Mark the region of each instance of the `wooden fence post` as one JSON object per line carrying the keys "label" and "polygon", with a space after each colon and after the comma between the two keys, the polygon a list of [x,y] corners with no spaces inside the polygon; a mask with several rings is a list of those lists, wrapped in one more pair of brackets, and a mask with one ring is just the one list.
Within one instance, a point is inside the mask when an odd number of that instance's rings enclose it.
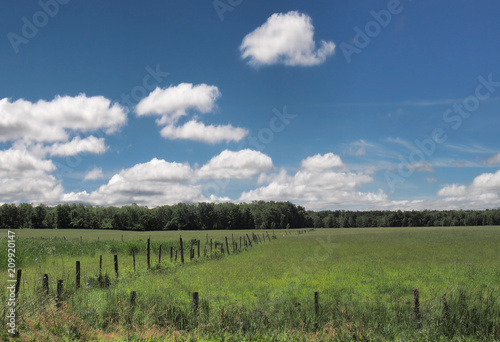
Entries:
{"label": "wooden fence post", "polygon": [[48,275],[46,274],[44,274],[42,281],[43,293],[47,295],[49,294],[49,282]]}
{"label": "wooden fence post", "polygon": [[314,293],[314,298],[315,316],[315,320],[316,318],[315,325],[315,329],[318,329],[318,320],[320,316],[319,298],[319,293],[320,292],[316,291]]}
{"label": "wooden fence post", "polygon": [[319,315],[319,293],[320,292],[316,291],[314,293],[314,300],[315,314],[317,318]]}
{"label": "wooden fence post", "polygon": [[182,237],[180,237],[180,249],[181,259],[181,263],[184,264],[184,260],[183,245]]}
{"label": "wooden fence post", "polygon": [[173,260],[173,246],[171,246],[170,249],[170,262],[174,261]]}
{"label": "wooden fence post", "polygon": [[56,307],[60,308],[61,307],[63,298],[62,299],[63,293],[63,280],[58,280],[57,283],[57,292]]}
{"label": "wooden fence post", "polygon": [[198,258],[200,258],[200,248],[201,242],[202,241],[198,240],[197,245]]}
{"label": "wooden fence post", "polygon": [[135,307],[136,303],[136,294],[137,294],[135,290],[131,290],[130,293],[130,306],[132,310]]}
{"label": "wooden fence post", "polygon": [[161,263],[162,251],[162,246],[160,243],[159,250],[159,254],[158,261],[159,265]]}
{"label": "wooden fence post", "polygon": [[248,241],[248,242],[250,246],[251,247],[252,247],[252,243],[250,237],[249,238],[248,234],[246,234]]}
{"label": "wooden fence post", "polygon": [[17,275],[15,289],[15,298],[17,298],[19,291],[21,279],[22,273],[22,269],[18,269],[17,271]]}
{"label": "wooden fence post", "polygon": [[147,267],[149,270],[151,266],[151,262],[150,255],[151,251],[150,238],[148,238],[147,241]]}
{"label": "wooden fence post", "polygon": [[232,250],[234,255],[235,251],[235,244],[234,239],[234,235],[233,233],[231,239],[232,237],[232,245],[233,249]]}
{"label": "wooden fence post", "polygon": [[414,318],[416,323],[419,324],[420,317],[420,313],[419,294],[419,289],[417,288],[416,287],[413,291],[413,306]]}
{"label": "wooden fence post", "polygon": [[102,255],[100,255],[99,268],[99,276],[101,276],[102,272]]}
{"label": "wooden fence post", "polygon": [[212,237],[210,240],[210,257],[212,257],[212,252],[213,248]]}
{"label": "wooden fence post", "polygon": [[192,308],[195,314],[199,313],[198,312],[199,306],[199,293],[197,292],[193,292],[192,295]]}
{"label": "wooden fence post", "polygon": [[118,265],[118,255],[115,254],[114,257],[114,265],[116,278],[120,277],[119,276]]}
{"label": "wooden fence post", "polygon": [[135,250],[132,250],[133,262],[133,267],[135,273],[136,270],[136,261],[135,254]]}
{"label": "wooden fence post", "polygon": [[230,255],[229,249],[227,235],[225,238],[226,246],[227,254]]}
{"label": "wooden fence post", "polygon": [[80,289],[81,285],[81,281],[80,265],[80,261],[76,261],[76,289]]}
{"label": "wooden fence post", "polygon": [[444,320],[447,321],[449,317],[449,309],[447,301],[446,294],[443,294],[442,299],[442,306],[443,304],[442,315]]}

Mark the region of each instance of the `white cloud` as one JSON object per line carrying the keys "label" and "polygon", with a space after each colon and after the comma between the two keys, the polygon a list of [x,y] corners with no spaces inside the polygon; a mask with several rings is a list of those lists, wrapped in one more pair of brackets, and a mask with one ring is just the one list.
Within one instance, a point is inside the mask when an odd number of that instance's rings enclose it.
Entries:
{"label": "white cloud", "polygon": [[177,122],[179,118],[186,115],[188,110],[195,110],[202,113],[211,112],[214,108],[216,99],[221,95],[217,87],[205,84],[194,85],[190,83],[183,83],[165,89],[157,88],[145,98],[140,101],[136,107],[136,111],[139,116],[154,114],[162,116],[158,121],[159,125],[173,124]]}
{"label": "white cloud", "polygon": [[26,150],[12,149],[0,151],[0,172],[15,172],[34,171],[51,172],[56,169],[55,165],[49,160],[43,160]]}
{"label": "white cloud", "polygon": [[314,39],[314,29],[311,18],[307,15],[296,11],[292,11],[287,13],[276,13],[269,17],[264,24],[245,36],[240,47],[241,54],[244,59],[248,58],[250,64],[256,66],[282,63],[289,66],[308,66],[317,65],[323,63],[329,55],[334,54],[335,44],[332,42],[321,41],[318,50]]}
{"label": "white cloud", "polygon": [[53,203],[59,199],[63,193],[62,185],[50,173],[56,170],[55,165],[49,160],[44,160],[26,150],[16,149],[11,149],[0,151],[0,202],[17,202],[22,201],[38,203]]}
{"label": "white cloud", "polygon": [[23,139],[43,142],[68,141],[69,131],[87,132],[102,129],[108,133],[112,133],[125,124],[127,119],[124,109],[116,103],[112,105],[111,101],[101,96],[88,97],[82,94],[75,97],[65,96],[58,96],[48,102],[43,100],[33,103],[22,99],[12,102],[6,98],[0,100],[0,142],[12,141]]}
{"label": "white cloud", "polygon": [[73,156],[82,153],[101,154],[105,153],[107,149],[104,138],[99,138],[92,136],[82,139],[78,137],[73,138],[70,142],[66,143],[56,143],[52,145],[47,148],[48,153],[53,156],[61,156],[59,157]]}
{"label": "white cloud", "polygon": [[246,129],[235,127],[229,124],[225,125],[205,125],[194,118],[180,126],[176,125],[180,118],[188,115],[188,111],[191,110],[202,113],[207,113],[213,111],[215,107],[215,102],[220,95],[220,93],[217,87],[204,84],[195,85],[188,83],[181,83],[181,84],[164,89],[157,88],[144,99],[140,101],[136,108],[137,115],[142,116],[152,114],[158,115],[161,117],[156,121],[159,126],[164,126],[160,133],[162,137],[169,139],[184,139],[197,141],[205,143],[214,144],[222,142],[240,141],[249,133]]}
{"label": "white cloud", "polygon": [[448,208],[455,209],[461,208],[476,209],[481,209],[492,208],[500,206],[500,170],[494,173],[484,173],[474,178],[471,184],[467,185],[460,185],[456,184],[446,185],[438,191],[437,195],[444,198],[441,200],[447,204]]}
{"label": "white cloud", "polygon": [[137,164],[130,168],[121,171],[113,176],[107,184],[103,185],[96,190],[90,193],[84,192],[65,194],[63,201],[73,201],[90,203],[96,205],[111,205],[120,206],[135,203],[152,207],[167,204],[174,204],[180,202],[193,202],[206,201],[207,199],[203,197],[201,185],[193,184],[194,178],[194,172],[190,166],[186,163],[169,162],[155,158],[148,162]]}
{"label": "white cloud", "polygon": [[181,126],[168,125],[163,128],[160,133],[162,137],[170,139],[185,139],[203,142],[205,143],[214,144],[224,141],[228,142],[232,141],[239,142],[249,133],[246,129],[235,127],[229,124],[227,125],[206,125],[200,122],[192,120]]}
{"label": "white cloud", "polygon": [[301,164],[302,168],[306,170],[315,171],[321,171],[336,168],[344,168],[344,164],[339,156],[332,153],[328,153],[324,155],[318,154],[314,156],[304,159]]}
{"label": "white cloud", "polygon": [[374,181],[369,175],[355,173],[347,171],[339,157],[330,153],[305,158],[302,162],[302,168],[293,175],[290,175],[284,170],[273,176],[259,176],[259,182],[268,181],[268,184],[259,188],[242,193],[238,201],[267,200],[289,200],[303,205],[310,209],[319,209],[350,206],[368,206],[387,205],[387,196],[380,190],[376,193],[363,193],[358,190],[362,185]]}
{"label": "white cloud", "polygon": [[88,172],[87,172],[85,176],[84,175],[84,180],[92,180],[103,179],[104,177],[103,171],[102,168],[95,167]]}
{"label": "white cloud", "polygon": [[198,177],[203,178],[211,178],[215,179],[220,178],[224,178],[241,179],[250,178],[259,173],[268,171],[273,168],[273,163],[271,158],[261,152],[247,149],[236,151],[237,152],[226,150],[214,157],[206,164],[201,167],[198,171]]}

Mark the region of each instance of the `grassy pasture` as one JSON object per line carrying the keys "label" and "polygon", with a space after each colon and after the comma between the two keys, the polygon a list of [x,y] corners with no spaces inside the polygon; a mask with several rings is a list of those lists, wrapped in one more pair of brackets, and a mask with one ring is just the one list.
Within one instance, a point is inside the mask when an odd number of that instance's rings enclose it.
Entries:
{"label": "grassy pasture", "polygon": [[[187,245],[192,238],[199,238],[204,246],[206,235],[221,242],[233,233],[237,242],[243,231],[142,232],[59,230],[16,230],[17,255],[23,268],[19,307],[21,338],[40,340],[75,339],[119,340],[124,339],[178,340],[279,341],[423,340],[490,341],[500,339],[500,227],[455,227],[442,228],[319,229],[305,234],[283,235],[283,231],[276,230],[277,239],[228,257],[190,262],[186,251],[186,265],[170,263],[168,245],[176,246],[180,233]],[[47,272],[51,280],[64,279],[67,295],[64,310],[57,310],[52,306],[56,284],[51,284],[51,294],[46,298],[39,297],[40,279]],[[163,245],[163,264],[154,263],[152,270],[146,270],[145,241],[150,234],[153,241],[153,261],[157,260],[158,246]],[[96,281],[100,253],[104,258],[103,272],[110,274],[111,286],[103,290]],[[420,290],[420,318],[415,321],[412,302],[412,291],[415,287]],[[83,289],[75,292],[74,285],[76,259],[81,261]],[[200,294],[199,315],[195,317],[190,307],[191,293],[196,291]],[[115,281],[112,254],[119,254],[120,279]],[[136,308],[130,308],[129,298],[131,289],[137,291]],[[319,291],[319,313],[316,317],[313,299],[314,291]],[[137,271],[132,270],[131,248],[137,250]],[[2,254],[2,288],[6,286],[5,258]],[[447,313],[443,309],[442,297],[446,293]],[[5,304],[7,295],[3,290],[0,298]]]}

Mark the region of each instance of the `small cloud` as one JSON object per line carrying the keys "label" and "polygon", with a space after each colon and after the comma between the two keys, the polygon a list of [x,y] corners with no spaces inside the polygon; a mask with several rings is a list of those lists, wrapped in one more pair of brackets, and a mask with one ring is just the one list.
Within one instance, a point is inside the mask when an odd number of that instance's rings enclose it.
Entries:
{"label": "small cloud", "polygon": [[94,168],[88,172],[87,173],[84,178],[84,181],[90,180],[94,180],[103,179],[104,177],[103,172],[101,168],[96,167]]}
{"label": "small cloud", "polygon": [[490,165],[499,164],[500,162],[500,153],[497,154],[487,159],[487,164]]}
{"label": "small cloud", "polygon": [[239,142],[249,133],[246,129],[235,127],[229,124],[227,125],[206,125],[193,119],[182,126],[167,125],[161,131],[161,136],[168,139],[185,139],[212,144],[220,143],[224,141],[228,142],[232,141]]}
{"label": "small cloud", "polygon": [[216,99],[220,96],[220,92],[216,86],[204,84],[194,85],[190,83],[182,83],[176,86],[172,86],[165,89],[157,88],[153,91],[145,98],[140,101],[136,107],[136,112],[138,116],[156,114],[162,117],[156,122],[160,125],[172,124],[178,121],[180,117],[185,116],[188,110],[195,110],[201,113],[206,113],[210,112],[214,109]]}
{"label": "small cloud", "polygon": [[437,182],[437,178],[433,177],[427,177],[426,180],[428,183],[433,183]]}
{"label": "small cloud", "polygon": [[53,156],[65,157],[70,156],[76,155],[81,153],[102,154],[106,152],[107,148],[104,138],[99,138],[92,136],[82,139],[78,136],[67,143],[56,143],[47,148],[48,152]]}
{"label": "small cloud", "polygon": [[314,34],[314,29],[311,18],[307,15],[296,11],[291,11],[287,13],[276,13],[269,17],[265,23],[250,33],[245,36],[240,47],[241,55],[243,59],[249,58],[249,64],[256,66],[277,64],[281,63],[288,66],[311,66],[320,64],[325,62],[326,58],[334,53],[335,47],[334,42],[320,41],[320,48],[316,48],[316,44],[313,38]]}
{"label": "small cloud", "polygon": [[[259,173],[261,173],[271,170],[273,167],[273,163],[271,158],[265,154],[259,151],[255,151],[248,149],[237,151],[224,150],[218,155],[214,157],[206,164],[201,167],[198,171],[198,176],[201,178],[226,178],[241,179],[250,178]],[[265,177],[262,173],[260,178]]]}

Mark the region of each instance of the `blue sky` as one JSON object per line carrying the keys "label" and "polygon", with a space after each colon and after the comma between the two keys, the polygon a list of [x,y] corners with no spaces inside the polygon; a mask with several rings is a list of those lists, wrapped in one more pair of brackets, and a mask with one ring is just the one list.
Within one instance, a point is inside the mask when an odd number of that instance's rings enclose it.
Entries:
{"label": "blue sky", "polygon": [[249,202],[255,200],[289,200],[310,209],[479,209],[500,207],[500,146],[498,136],[500,101],[500,47],[498,43],[500,4],[468,1],[271,1],[226,0],[206,1],[110,1],[44,0],[5,3],[0,14],[0,169],[0,203],[24,202],[53,204],[69,202],[119,206],[134,203],[151,207],[180,202]]}

